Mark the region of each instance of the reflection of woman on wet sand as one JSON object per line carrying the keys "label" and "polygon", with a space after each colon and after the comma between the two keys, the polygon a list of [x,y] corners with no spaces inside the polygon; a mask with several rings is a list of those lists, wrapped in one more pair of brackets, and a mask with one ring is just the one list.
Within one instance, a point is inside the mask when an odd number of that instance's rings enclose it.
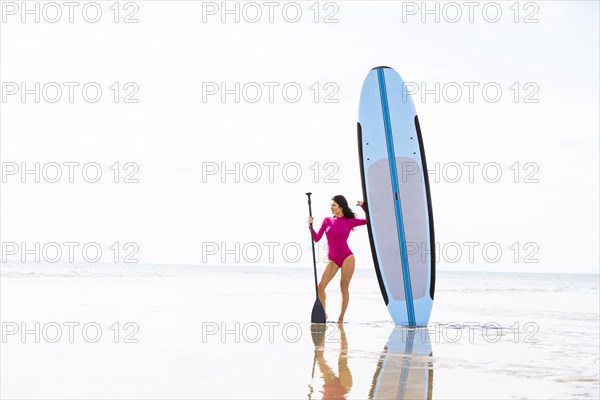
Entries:
{"label": "reflection of woman on wet sand", "polygon": [[353,382],[351,373],[347,361],[348,344],[343,324],[339,324],[341,345],[338,360],[338,369],[339,377],[335,375],[334,371],[330,368],[324,358],[324,344],[325,336],[315,351],[315,356],[324,382],[322,391],[323,395],[322,399],[345,399],[345,395],[350,391]]}

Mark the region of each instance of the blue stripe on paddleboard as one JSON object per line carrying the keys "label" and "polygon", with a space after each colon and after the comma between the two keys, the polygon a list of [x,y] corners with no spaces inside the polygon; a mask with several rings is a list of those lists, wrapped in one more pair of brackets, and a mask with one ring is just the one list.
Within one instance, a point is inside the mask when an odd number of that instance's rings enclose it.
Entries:
{"label": "blue stripe on paddleboard", "polygon": [[398,186],[397,181],[397,172],[391,127],[384,73],[383,69],[379,68],[377,71],[383,114],[386,137],[392,184],[395,197],[394,202],[400,246],[402,263],[402,268],[407,308],[407,312],[410,326],[415,326],[415,321],[413,299],[406,250],[406,245]]}

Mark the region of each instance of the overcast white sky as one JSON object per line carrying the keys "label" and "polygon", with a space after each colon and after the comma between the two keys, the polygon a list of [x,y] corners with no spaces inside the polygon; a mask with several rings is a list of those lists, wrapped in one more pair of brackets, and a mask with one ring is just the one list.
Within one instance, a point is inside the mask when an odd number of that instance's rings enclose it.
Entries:
{"label": "overcast white sky", "polygon": [[[394,68],[420,91],[413,95],[421,123],[429,167],[438,171],[430,175],[436,235],[440,250],[439,269],[545,272],[599,272],[599,7],[594,1],[477,2],[469,22],[469,9],[464,2],[437,2],[439,14],[423,14],[422,2],[276,2],[271,23],[266,2],[238,3],[239,24],[232,13],[221,22],[221,2],[155,1],[120,2],[116,24],[114,2],[96,2],[103,13],[96,24],[85,21],[95,17],[95,6],[81,1],[68,21],[68,8],[59,2],[62,18],[51,24],[57,10],[39,1],[40,23],[34,22],[35,14],[22,15],[21,2],[3,2],[0,32],[0,79],[3,83],[0,128],[3,173],[0,232],[4,243],[44,244],[58,242],[98,243],[109,262],[113,242],[121,246],[120,261],[128,252],[123,243],[135,242],[139,248],[135,256],[140,262],[190,264],[248,264],[311,267],[305,191],[313,191],[313,213],[318,224],[328,213],[329,198],[342,193],[353,203],[361,196],[356,137],[360,88],[369,69],[383,64]],[[52,162],[62,165],[63,179],[56,183],[8,174],[15,165],[33,167],[36,161],[50,173]],[[372,268],[366,228],[352,233],[350,244],[361,268]],[[98,183],[86,183],[78,166],[73,182],[69,184],[67,162],[99,163],[103,175]],[[98,103],[84,100],[81,88],[91,81],[103,89]],[[234,88],[239,81],[240,102],[231,93],[223,100],[206,89]],[[40,103],[31,94],[21,99],[22,81],[31,90],[40,82]],[[137,183],[124,183],[128,162],[135,163]],[[239,162],[240,182],[232,174],[221,176],[222,167],[233,169]],[[76,82],[72,104],[65,82]],[[52,104],[56,86],[62,87],[62,98]],[[113,183],[115,162],[119,162],[119,183]],[[135,104],[123,102],[137,88]],[[289,22],[296,10],[302,10],[298,23]],[[290,101],[298,87],[303,91],[296,102]],[[252,184],[258,165],[263,176]],[[251,103],[259,86],[263,97]],[[261,19],[252,24],[257,9],[263,13]],[[458,165],[463,177],[453,183]],[[138,23],[122,23],[127,15]],[[298,166],[302,176],[293,183]],[[498,168],[502,176],[492,184]],[[468,165],[474,165],[470,183]],[[338,22],[323,23],[325,16]],[[114,103],[116,82],[120,90]]]}

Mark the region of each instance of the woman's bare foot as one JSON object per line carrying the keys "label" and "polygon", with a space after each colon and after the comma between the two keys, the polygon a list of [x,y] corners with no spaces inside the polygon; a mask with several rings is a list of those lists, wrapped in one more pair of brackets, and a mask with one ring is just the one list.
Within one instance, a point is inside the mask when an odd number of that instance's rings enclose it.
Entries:
{"label": "woman's bare foot", "polygon": [[343,316],[340,316],[338,319],[337,323],[340,324],[344,323],[343,322]]}

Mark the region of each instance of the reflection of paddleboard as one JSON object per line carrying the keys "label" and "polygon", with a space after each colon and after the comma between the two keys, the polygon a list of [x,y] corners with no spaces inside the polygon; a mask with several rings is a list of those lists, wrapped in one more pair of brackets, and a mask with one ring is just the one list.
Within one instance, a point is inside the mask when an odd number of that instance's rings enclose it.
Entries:
{"label": "reflection of paddleboard", "polygon": [[403,329],[397,328],[392,331],[385,348],[380,357],[369,395],[369,399],[432,399],[433,377],[433,370],[431,360],[432,350],[428,332],[424,329]]}
{"label": "reflection of paddleboard", "polygon": [[368,229],[374,263],[384,300],[396,325],[421,326],[427,325],[433,304],[435,277],[435,255],[433,219],[424,149],[418,119],[413,102],[402,79],[396,71],[387,67],[377,67],[370,71],[363,84],[360,101],[358,136],[363,196],[367,203]]}

